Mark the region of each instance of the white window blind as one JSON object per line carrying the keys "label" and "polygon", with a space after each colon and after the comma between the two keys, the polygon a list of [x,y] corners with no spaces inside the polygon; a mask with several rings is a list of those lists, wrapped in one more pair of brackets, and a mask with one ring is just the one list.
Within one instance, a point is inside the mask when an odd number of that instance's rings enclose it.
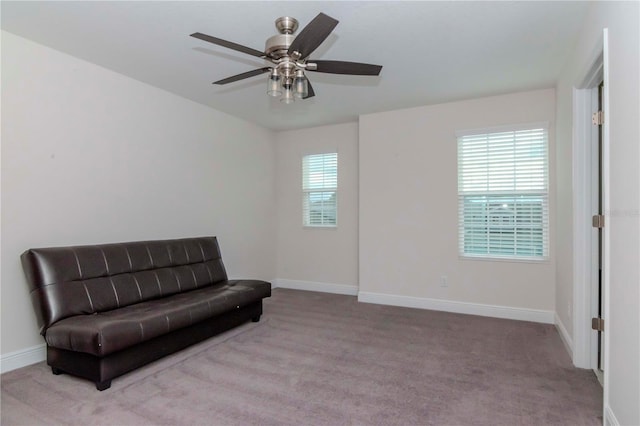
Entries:
{"label": "white window blind", "polygon": [[468,257],[514,258],[543,260],[548,257],[549,233],[548,174],[548,132],[546,126],[537,126],[528,129],[458,135],[458,193],[459,215],[459,254]]}
{"label": "white window blind", "polygon": [[337,201],[338,179],[337,177],[338,161],[337,153],[327,153],[323,154],[308,155],[303,157],[302,171],[303,183],[302,181],[303,197],[303,225],[317,227],[333,227],[337,226]]}

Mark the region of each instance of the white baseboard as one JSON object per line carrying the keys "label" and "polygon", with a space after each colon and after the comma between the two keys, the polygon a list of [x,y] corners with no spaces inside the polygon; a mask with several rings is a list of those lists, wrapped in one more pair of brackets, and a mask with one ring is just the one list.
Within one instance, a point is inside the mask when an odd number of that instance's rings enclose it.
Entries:
{"label": "white baseboard", "polygon": [[272,281],[272,288],[283,288],[330,293],[348,295],[356,296],[358,293],[358,287],[351,285],[327,283],[307,281],[284,279],[276,279]]}
{"label": "white baseboard", "polygon": [[4,373],[33,364],[41,362],[46,360],[46,346],[42,344],[13,352],[11,352],[0,356],[0,373]]}
{"label": "white baseboard", "polygon": [[550,311],[502,306],[480,304],[447,300],[385,294],[359,291],[358,296],[358,301],[361,302],[405,307],[434,310],[499,318],[528,321],[541,323],[554,324],[554,312]]}
{"label": "white baseboard", "polygon": [[606,426],[620,426],[620,424],[617,419],[613,412],[608,404],[607,403],[604,407],[603,420],[603,425]]}
{"label": "white baseboard", "polygon": [[564,344],[566,349],[568,352],[570,357],[573,359],[573,343],[572,339],[563,323],[560,319],[556,312],[554,316],[555,318],[555,325]]}

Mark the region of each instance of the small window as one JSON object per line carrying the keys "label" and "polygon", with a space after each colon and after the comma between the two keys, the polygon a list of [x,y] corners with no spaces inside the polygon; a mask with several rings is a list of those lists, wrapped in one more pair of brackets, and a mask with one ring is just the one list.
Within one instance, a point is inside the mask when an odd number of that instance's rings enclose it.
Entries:
{"label": "small window", "polygon": [[459,216],[459,252],[462,257],[474,257],[541,260],[548,258],[549,233],[548,174],[548,131],[546,126],[529,126],[521,130],[510,130],[490,133],[486,132],[458,135],[458,194]]}
{"label": "small window", "polygon": [[326,153],[324,154],[308,155],[303,157],[302,172],[303,184],[302,182],[303,196],[303,225],[313,227],[337,227],[337,191],[338,187],[337,172],[337,153]]}

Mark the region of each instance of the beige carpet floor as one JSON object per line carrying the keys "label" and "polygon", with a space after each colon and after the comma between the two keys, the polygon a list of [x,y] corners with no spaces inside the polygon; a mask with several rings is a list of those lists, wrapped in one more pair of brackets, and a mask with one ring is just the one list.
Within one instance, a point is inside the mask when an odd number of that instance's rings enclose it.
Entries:
{"label": "beige carpet floor", "polygon": [[111,389],[98,393],[92,383],[66,375],[54,376],[44,362],[1,375],[1,425],[141,425],[152,424],[179,425],[597,425],[602,423],[602,389],[591,371],[574,368],[556,330],[550,325],[359,303],[355,297],[278,289],[265,302],[265,312],[260,323],[249,323],[114,380]]}

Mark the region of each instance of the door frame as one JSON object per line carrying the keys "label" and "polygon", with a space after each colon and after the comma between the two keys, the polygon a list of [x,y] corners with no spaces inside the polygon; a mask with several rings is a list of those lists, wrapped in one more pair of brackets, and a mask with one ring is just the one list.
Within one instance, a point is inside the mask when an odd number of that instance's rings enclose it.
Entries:
{"label": "door frame", "polygon": [[593,132],[598,131],[591,122],[592,102],[593,89],[602,81],[604,82],[603,99],[604,123],[602,127],[602,162],[603,210],[605,217],[605,225],[602,236],[604,253],[602,283],[603,287],[605,328],[604,341],[604,401],[608,399],[608,376],[609,320],[609,252],[609,230],[607,225],[610,209],[609,196],[610,192],[609,183],[609,80],[608,31],[605,27],[582,79],[573,88],[573,139],[572,143],[573,189],[573,362],[577,367],[590,369],[598,360],[592,361],[592,344],[595,332],[591,330],[592,307],[595,303],[591,285],[591,278],[593,265],[591,216],[592,212],[592,158],[591,145],[584,142],[592,140]]}

